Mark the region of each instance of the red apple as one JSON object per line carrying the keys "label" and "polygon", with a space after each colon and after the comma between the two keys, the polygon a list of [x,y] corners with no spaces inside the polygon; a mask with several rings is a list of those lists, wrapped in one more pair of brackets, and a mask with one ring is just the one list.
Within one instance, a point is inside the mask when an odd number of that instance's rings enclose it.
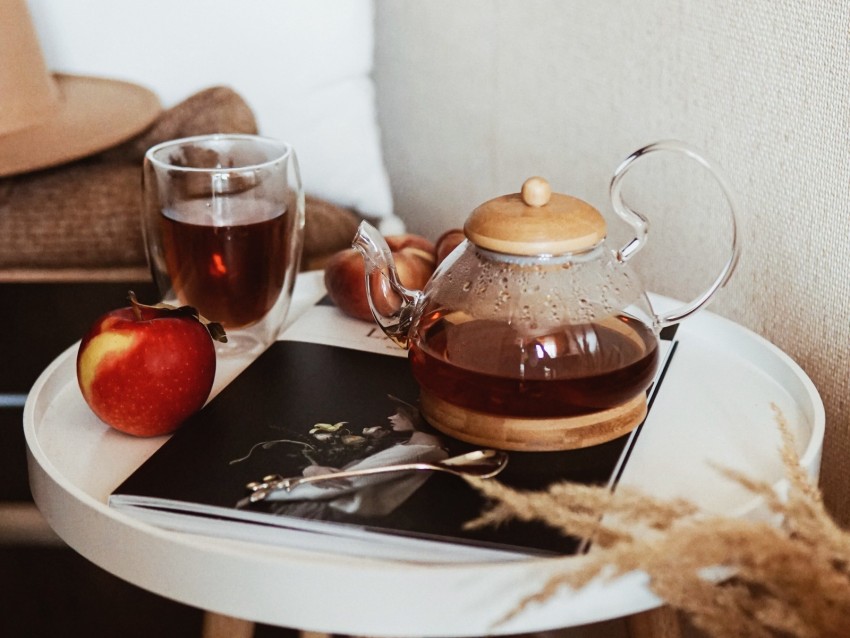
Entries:
{"label": "red apple", "polygon": [[216,366],[216,356],[211,329],[204,325],[191,308],[176,309],[163,306],[143,306],[131,295],[132,306],[111,311],[100,317],[81,341],[77,357],[77,374],[79,386],[87,403],[98,417],[113,428],[137,436],[154,436],[172,432],[188,417],[203,406],[212,388]]}
{"label": "red apple", "polygon": [[[340,251],[331,257],[326,265],[324,277],[326,288],[331,299],[342,311],[353,317],[367,321],[374,321],[366,296],[365,269],[363,258],[354,248]],[[385,237],[392,253],[400,281],[406,287],[413,289],[422,289],[434,273],[435,266],[435,247],[431,241],[421,236],[412,234]],[[384,299],[378,301],[381,312],[391,312],[392,308],[398,301],[394,294],[387,286],[382,285]],[[376,280],[374,284],[381,283]]]}

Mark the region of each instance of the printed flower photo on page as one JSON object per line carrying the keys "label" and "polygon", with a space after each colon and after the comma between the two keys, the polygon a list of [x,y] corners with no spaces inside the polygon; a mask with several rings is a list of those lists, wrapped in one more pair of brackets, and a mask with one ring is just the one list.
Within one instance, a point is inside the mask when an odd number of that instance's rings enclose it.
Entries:
{"label": "printed flower photo on page", "polygon": [[[346,422],[312,424],[299,431],[292,428],[284,428],[285,437],[256,443],[244,456],[231,460],[231,465],[240,463],[260,454],[280,459],[280,465],[298,471],[306,477],[406,463],[433,463],[444,460],[448,454],[441,440],[433,434],[425,431],[420,413],[417,408],[393,396],[387,396],[396,409],[383,424],[357,424]],[[268,495],[265,500],[273,502],[266,511],[277,514],[327,520],[344,519],[346,514],[366,517],[387,515],[399,506],[428,479],[428,473],[408,473],[370,475],[300,485],[291,491],[281,489]],[[244,500],[237,506],[246,506]]]}

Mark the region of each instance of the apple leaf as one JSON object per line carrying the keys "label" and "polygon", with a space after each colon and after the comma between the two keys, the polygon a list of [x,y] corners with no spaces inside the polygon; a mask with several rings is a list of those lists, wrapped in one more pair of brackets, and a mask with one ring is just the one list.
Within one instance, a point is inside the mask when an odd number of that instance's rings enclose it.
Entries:
{"label": "apple leaf", "polygon": [[140,316],[140,309],[144,308],[161,311],[164,314],[177,317],[184,316],[190,316],[201,322],[206,328],[213,340],[223,343],[227,342],[226,332],[221,324],[217,322],[213,322],[200,315],[196,308],[187,305],[178,307],[163,303],[151,305],[143,304],[138,301],[135,294],[132,290],[128,292],[128,298],[135,312]]}

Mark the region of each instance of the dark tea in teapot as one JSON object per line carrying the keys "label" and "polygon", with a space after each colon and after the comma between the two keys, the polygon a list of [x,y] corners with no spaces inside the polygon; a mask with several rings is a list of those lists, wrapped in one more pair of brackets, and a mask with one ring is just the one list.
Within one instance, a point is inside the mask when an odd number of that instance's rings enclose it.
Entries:
{"label": "dark tea in teapot", "polygon": [[497,415],[536,418],[577,416],[615,407],[640,394],[651,382],[658,363],[658,348],[656,336],[646,325],[625,314],[614,315],[592,323],[565,325],[554,332],[535,336],[524,336],[508,323],[486,320],[453,320],[453,314],[424,317],[421,329],[422,338],[411,346],[410,362],[417,382],[436,397],[461,408]]}

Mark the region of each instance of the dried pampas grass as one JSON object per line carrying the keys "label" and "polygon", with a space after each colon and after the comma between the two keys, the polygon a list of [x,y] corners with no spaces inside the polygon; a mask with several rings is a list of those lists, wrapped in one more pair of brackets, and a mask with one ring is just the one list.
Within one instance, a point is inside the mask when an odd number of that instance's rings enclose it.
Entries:
{"label": "dried pampas grass", "polygon": [[475,480],[469,481],[492,501],[492,507],[467,525],[474,527],[499,524],[511,519],[542,521],[568,535],[589,539],[593,548],[587,555],[565,562],[565,570],[546,585],[545,589],[523,603],[514,614],[533,601],[547,598],[564,584],[577,589],[596,577],[611,577],[639,569],[649,575],[652,591],[672,607],[687,614],[695,626],[712,636],[751,638],[772,637],[824,638],[850,636],[850,535],[838,527],[826,512],[819,492],[801,466],[787,423],[780,412],[774,408],[783,439],[782,455],[790,489],[782,498],[770,485],[718,467],[718,471],[764,499],[773,520],[732,519],[703,513],[686,501],[661,501],[634,490],[619,489],[614,494],[607,488],[558,483],[545,492],[524,492],[510,489],[495,481]]}

